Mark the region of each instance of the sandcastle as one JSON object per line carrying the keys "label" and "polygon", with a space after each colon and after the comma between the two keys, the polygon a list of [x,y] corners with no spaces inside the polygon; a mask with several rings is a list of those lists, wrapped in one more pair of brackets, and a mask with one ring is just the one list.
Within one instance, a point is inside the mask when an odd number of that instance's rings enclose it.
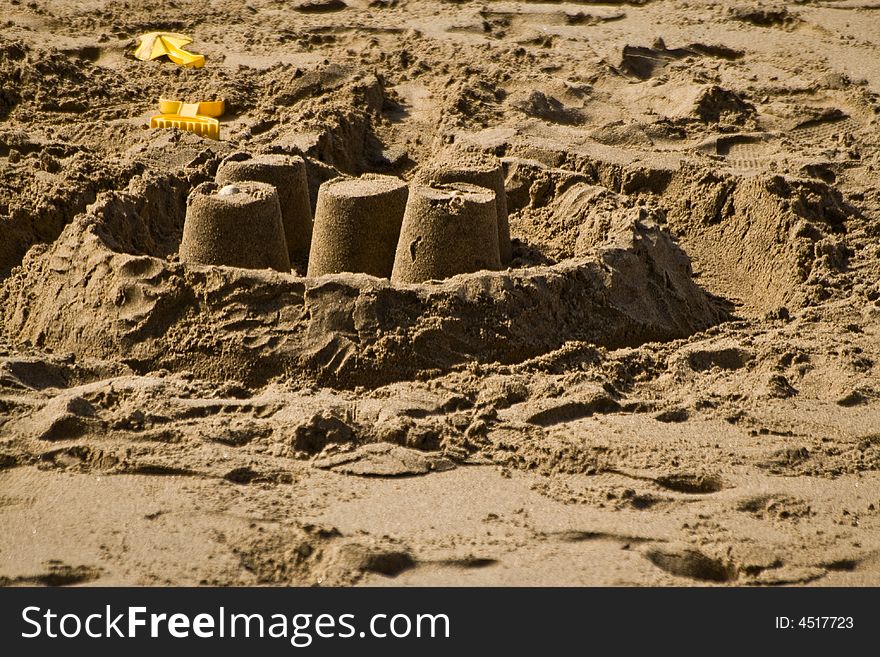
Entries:
{"label": "sandcastle", "polygon": [[[692,281],[688,259],[662,227],[626,211],[626,197],[615,195],[620,211],[602,244],[577,257],[568,256],[556,264],[462,274],[431,285],[401,284],[362,274],[303,279],[260,268],[180,266],[167,258],[177,250],[185,226],[183,260],[265,267],[266,262],[243,261],[232,256],[262,253],[274,244],[286,256],[277,208],[274,241],[255,234],[261,208],[252,211],[250,194],[228,190],[220,197],[216,183],[205,183],[191,194],[189,214],[186,201],[192,175],[210,176],[212,163],[204,162],[175,176],[136,176],[127,189],[107,192],[73,221],[49,249],[30,249],[24,267],[4,280],[2,339],[22,344],[37,344],[82,358],[124,358],[144,369],[188,370],[211,380],[236,380],[257,387],[282,378],[342,388],[380,385],[437,372],[448,372],[467,363],[517,363],[559,350],[568,342],[596,344],[611,349],[686,337],[724,319],[723,310]],[[484,247],[496,245],[490,191],[479,189],[474,194],[484,203]],[[437,255],[451,261],[471,243],[444,230]],[[410,215],[432,203],[425,196],[438,196],[449,204],[450,189],[426,190],[415,185]],[[737,200],[761,196],[769,181],[742,181]],[[234,212],[209,212],[211,202],[233,201],[241,194]],[[275,190],[259,183],[240,183],[240,189],[251,185],[271,198]],[[400,246],[409,258],[413,240],[406,229]],[[458,203],[467,208],[467,196],[459,192]],[[531,179],[539,181],[545,170],[535,170]],[[445,276],[454,272],[441,269],[430,276]],[[65,290],[65,303],[58,303],[58,290]],[[465,231],[474,234],[476,222]]]}
{"label": "sandcastle", "polygon": [[428,186],[414,183],[410,190],[391,278],[393,283],[418,283],[433,279],[443,279],[459,274],[483,270],[498,270],[501,266],[498,243],[495,194],[483,187],[462,183]]}
{"label": "sandcastle", "polygon": [[364,273],[383,278],[390,278],[395,255],[395,250],[407,202],[408,190],[406,183],[396,177],[368,174],[358,178],[336,178],[323,183],[319,189],[311,248],[308,265],[308,276],[313,277],[334,273],[347,272]]}
{"label": "sandcastle", "polygon": [[275,187],[278,195],[289,260],[301,270],[305,272],[305,265],[308,258],[312,235],[312,217],[305,163],[300,156],[262,155],[253,157],[237,154],[225,159],[217,171],[216,180],[218,184],[236,183],[246,181],[256,181],[269,184]]}
{"label": "sandcastle", "polygon": [[490,189],[495,192],[498,242],[501,263],[507,265],[511,260],[512,256],[505,190],[505,180],[501,161],[496,157],[482,152],[448,148],[420,170],[414,179],[416,183],[425,184],[466,183]]}
{"label": "sandcastle", "polygon": [[284,272],[290,272],[290,263],[286,246],[278,194],[272,185],[259,182],[241,182],[220,187],[214,183],[204,183],[196,187],[188,197],[186,214],[178,256],[182,262],[209,265],[223,265],[253,269],[271,268]]}

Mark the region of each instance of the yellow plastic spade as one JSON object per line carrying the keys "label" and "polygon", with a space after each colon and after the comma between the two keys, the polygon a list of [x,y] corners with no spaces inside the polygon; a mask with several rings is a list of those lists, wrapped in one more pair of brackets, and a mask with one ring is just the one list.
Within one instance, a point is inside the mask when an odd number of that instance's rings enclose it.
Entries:
{"label": "yellow plastic spade", "polygon": [[194,40],[184,34],[161,32],[153,32],[139,36],[139,45],[134,53],[135,57],[143,61],[151,60],[165,55],[172,61],[184,67],[201,68],[205,62],[205,55],[190,53],[182,48]]}
{"label": "yellow plastic spade", "polygon": [[226,108],[224,100],[195,103],[186,103],[181,101],[160,99],[159,103],[160,115],[150,117],[150,128],[176,128],[184,130],[213,139],[219,139],[219,122],[215,117],[221,116]]}
{"label": "yellow plastic spade", "polygon": [[205,101],[197,103],[186,103],[175,100],[159,99],[159,110],[161,114],[179,114],[183,116],[191,116],[183,112],[190,111],[193,106],[195,107],[195,115],[200,115],[208,117],[221,117],[225,110],[225,100]]}

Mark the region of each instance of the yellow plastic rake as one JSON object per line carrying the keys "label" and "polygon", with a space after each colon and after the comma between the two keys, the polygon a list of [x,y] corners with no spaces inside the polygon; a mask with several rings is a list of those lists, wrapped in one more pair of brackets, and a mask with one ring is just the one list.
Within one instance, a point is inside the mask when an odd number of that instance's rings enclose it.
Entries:
{"label": "yellow plastic rake", "polygon": [[219,122],[215,117],[221,116],[226,108],[224,100],[193,103],[187,103],[179,101],[161,99],[159,103],[160,115],[150,117],[150,128],[176,128],[214,139],[219,139]]}
{"label": "yellow plastic rake", "polygon": [[182,48],[194,40],[184,34],[165,32],[153,32],[139,36],[139,45],[134,53],[135,57],[143,61],[155,59],[162,56],[166,56],[172,61],[181,66],[196,68],[201,68],[205,62],[205,55],[190,53]]}

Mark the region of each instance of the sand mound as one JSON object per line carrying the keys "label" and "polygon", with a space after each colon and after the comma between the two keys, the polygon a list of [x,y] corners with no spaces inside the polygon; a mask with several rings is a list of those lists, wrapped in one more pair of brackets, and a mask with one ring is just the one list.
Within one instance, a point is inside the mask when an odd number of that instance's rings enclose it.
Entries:
{"label": "sand mound", "polygon": [[763,313],[783,306],[798,307],[826,299],[843,283],[839,278],[848,268],[847,226],[861,215],[836,187],[817,179],[765,174],[759,176],[716,170],[693,163],[670,161],[644,161],[611,146],[567,153],[566,168],[560,168],[557,147],[537,151],[530,142],[514,143],[514,152],[538,157],[542,160],[508,157],[507,193],[511,211],[511,231],[552,261],[573,257],[603,238],[616,215],[626,212],[667,226],[697,263],[700,284],[741,306],[744,313]]}
{"label": "sand mound", "polygon": [[666,216],[671,226],[682,238],[690,253],[703,263],[700,267],[712,281],[704,283],[718,292],[755,310],[768,311],[783,306],[798,306],[828,298],[833,288],[839,285],[837,279],[847,268],[849,252],[844,240],[846,221],[859,214],[837,190],[820,181],[780,176],[772,176],[742,179],[708,174],[695,182],[671,184],[665,195],[672,199]]}

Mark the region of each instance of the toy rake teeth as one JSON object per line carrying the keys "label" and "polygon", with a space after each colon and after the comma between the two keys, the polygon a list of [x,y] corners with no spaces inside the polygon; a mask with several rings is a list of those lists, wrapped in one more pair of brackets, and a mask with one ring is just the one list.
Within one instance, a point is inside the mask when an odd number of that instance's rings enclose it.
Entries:
{"label": "toy rake teeth", "polygon": [[178,128],[202,136],[214,139],[219,139],[219,122],[216,117],[221,116],[225,109],[225,102],[221,100],[192,103],[164,99],[159,102],[160,114],[150,118],[150,128]]}

